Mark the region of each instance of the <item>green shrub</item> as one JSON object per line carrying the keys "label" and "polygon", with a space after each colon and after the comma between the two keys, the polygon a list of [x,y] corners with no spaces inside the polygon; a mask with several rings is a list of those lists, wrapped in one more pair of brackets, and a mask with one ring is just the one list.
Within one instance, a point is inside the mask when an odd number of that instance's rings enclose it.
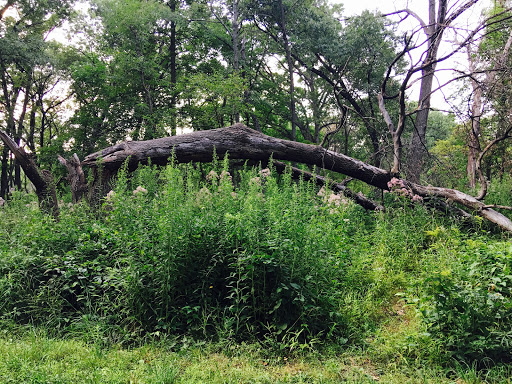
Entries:
{"label": "green shrub", "polygon": [[[187,334],[197,338],[258,339],[297,345],[324,337],[345,339],[358,337],[356,312],[341,305],[345,296],[355,296],[349,291],[350,237],[365,231],[360,208],[340,198],[329,204],[312,183],[292,181],[290,174],[279,176],[256,169],[246,169],[235,175],[229,175],[228,161],[208,167],[171,165],[161,170],[148,166],[131,175],[121,171],[113,190],[103,202],[99,212],[93,212],[83,205],[63,207],[61,221],[43,220],[35,209],[31,214],[35,224],[28,232],[10,237],[18,243],[5,251],[0,263],[1,317],[21,323],[39,324],[67,332],[100,327],[117,340],[145,335]],[[11,249],[24,249],[23,255]]]}
{"label": "green shrub", "polygon": [[502,361],[509,362],[512,358],[512,291],[512,246],[508,243],[496,243],[488,246],[484,241],[466,240],[460,248],[458,256],[460,261],[458,265],[453,264],[454,270],[447,269],[429,277],[424,280],[424,293],[419,302],[419,308],[430,333],[445,349],[448,355],[463,361],[475,361],[488,364]]}

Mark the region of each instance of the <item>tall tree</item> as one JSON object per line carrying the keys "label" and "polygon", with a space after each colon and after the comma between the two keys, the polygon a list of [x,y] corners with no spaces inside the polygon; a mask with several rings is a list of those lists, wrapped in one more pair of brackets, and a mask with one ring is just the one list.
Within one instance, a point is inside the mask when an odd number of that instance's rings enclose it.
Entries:
{"label": "tall tree", "polygon": [[[402,162],[402,150],[401,138],[404,131],[406,118],[415,114],[413,131],[411,136],[406,163],[407,178],[418,183],[423,167],[423,162],[426,151],[426,136],[431,97],[433,92],[433,82],[436,71],[437,64],[451,57],[465,46],[471,38],[477,34],[481,26],[472,31],[468,31],[462,42],[449,52],[439,56],[439,49],[447,30],[454,27],[455,21],[465,12],[472,8],[479,0],[467,0],[450,4],[450,0],[428,0],[428,22],[424,21],[414,10],[408,8],[392,13],[404,16],[400,21],[410,17],[414,18],[419,25],[419,30],[424,38],[418,38],[418,30],[404,36],[404,42],[402,51],[398,57],[413,57],[416,52],[418,60],[411,60],[410,65],[400,85],[400,91],[395,97],[399,98],[400,114],[396,126],[386,114],[385,100],[392,98],[387,92],[385,81],[381,93],[381,110],[392,133],[394,146],[394,162],[393,170],[399,173]],[[420,90],[419,99],[416,110],[412,112],[408,111],[405,104],[405,93],[417,73],[420,75]],[[393,66],[390,66],[388,73],[390,76],[393,71]]]}
{"label": "tall tree", "polygon": [[424,43],[426,48],[417,69],[421,74],[420,91],[418,103],[418,110],[415,120],[414,128],[408,151],[407,168],[407,178],[414,182],[419,182],[420,177],[423,166],[423,161],[426,151],[426,143],[425,139],[426,135],[434,77],[438,60],[438,52],[445,32],[463,12],[469,9],[479,1],[477,0],[467,0],[460,4],[453,4],[451,7],[448,0],[428,0],[428,22],[423,21],[416,13],[409,9],[404,10],[404,12],[416,18],[420,25],[425,37]]}
{"label": "tall tree", "polygon": [[[512,137],[512,121],[510,117],[512,112],[512,105],[509,100],[512,90],[510,86],[512,75],[510,68],[512,60],[511,50],[512,42],[512,26],[510,21],[511,13],[503,4],[496,3],[489,13],[494,22],[486,27],[485,34],[482,39],[477,40],[475,52],[472,51],[471,44],[468,48],[468,60],[470,64],[471,82],[473,93],[471,108],[471,127],[468,141],[469,143],[467,172],[471,188],[475,188],[477,176],[480,184],[480,189],[477,199],[483,199],[487,192],[487,181],[482,170],[482,160],[497,144]],[[491,124],[483,129],[481,122],[484,112],[483,103],[488,103],[493,117],[488,120]]]}
{"label": "tall tree", "polygon": [[273,38],[282,48],[286,64],[289,92],[289,112],[291,127],[291,137],[294,141],[297,136],[297,121],[295,83],[295,71],[294,58],[292,54],[292,48],[291,33],[289,25],[292,18],[297,18],[303,8],[312,7],[311,1],[303,2],[297,2],[289,0],[279,0],[275,1],[267,0],[254,0],[248,3],[248,9],[254,16],[254,20],[260,29]]}
{"label": "tall tree", "polygon": [[[40,2],[36,2],[25,0],[9,1],[2,8],[0,23],[0,34],[2,41],[0,48],[0,72],[2,91],[0,97],[0,103],[4,108],[0,115],[4,115],[5,129],[7,135],[14,138],[14,142],[19,148],[24,131],[27,114],[31,101],[33,105],[37,86],[44,99],[48,89],[45,85],[38,84],[39,76],[46,66],[52,67],[51,57],[47,54],[52,44],[47,41],[48,33],[63,22],[70,14],[72,0],[61,1],[51,0]],[[1,162],[0,187],[0,196],[5,197],[8,190],[10,182],[21,189],[21,172],[19,160],[15,160],[14,167],[9,167],[10,158],[8,145],[4,145]],[[12,16],[8,16],[7,9],[14,10]],[[11,170],[15,170],[13,177],[9,181]]]}

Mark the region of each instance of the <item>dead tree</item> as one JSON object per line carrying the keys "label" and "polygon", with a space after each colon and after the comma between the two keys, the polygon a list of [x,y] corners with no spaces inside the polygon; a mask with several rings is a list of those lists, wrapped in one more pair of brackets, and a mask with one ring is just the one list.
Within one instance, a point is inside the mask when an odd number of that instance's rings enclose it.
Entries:
{"label": "dead tree", "polygon": [[51,215],[58,220],[59,210],[55,187],[54,179],[50,171],[42,170],[36,165],[31,156],[22,148],[17,145],[15,141],[10,138],[3,130],[0,130],[0,138],[13,154],[16,160],[20,165],[28,178],[34,185],[36,194],[38,198],[41,211]]}
{"label": "dead tree", "polygon": [[76,203],[81,200],[84,195],[88,192],[88,187],[85,175],[81,166],[80,160],[75,153],[71,158],[67,160],[60,156],[58,156],[59,162],[67,168],[68,174],[67,179],[71,186],[72,198],[72,202]]}
{"label": "dead tree", "polygon": [[[246,127],[240,123],[230,127],[204,131],[199,131],[188,134],[145,141],[126,141],[87,156],[82,164],[93,168],[96,176],[95,185],[105,184],[125,163],[129,170],[135,170],[138,165],[147,163],[164,165],[168,163],[171,157],[178,162],[211,162],[215,153],[221,157],[228,153],[231,159],[243,159],[267,162],[271,156],[275,160],[290,161],[314,166],[346,175],[362,181],[372,186],[385,190],[389,189],[388,184],[393,176],[391,172],[373,166],[353,158],[325,149],[320,146],[301,143],[271,137]],[[426,186],[404,181],[409,189],[416,194],[423,197],[436,197],[457,203],[471,213],[482,217],[512,233],[512,221],[505,216],[471,196],[456,190]]]}

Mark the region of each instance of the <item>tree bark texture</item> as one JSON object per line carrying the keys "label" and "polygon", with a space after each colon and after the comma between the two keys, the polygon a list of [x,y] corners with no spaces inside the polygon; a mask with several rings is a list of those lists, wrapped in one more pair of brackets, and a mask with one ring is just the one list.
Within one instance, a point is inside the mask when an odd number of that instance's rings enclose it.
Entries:
{"label": "tree bark texture", "polygon": [[221,158],[228,152],[230,159],[246,159],[260,161],[268,161],[270,156],[277,160],[285,160],[312,165],[350,176],[383,189],[387,189],[387,183],[390,179],[389,172],[344,155],[328,150],[316,145],[307,144],[271,137],[249,128],[240,123],[234,126],[206,131],[197,131],[190,134],[144,141],[126,141],[87,156],[81,164],[85,166],[100,166],[115,172],[127,161],[129,169],[135,169],[139,163],[147,163],[149,158],[152,164],[166,164],[174,153],[177,162],[212,162],[214,152]]}
{"label": "tree bark texture", "polygon": [[4,131],[0,130],[0,138],[14,155],[16,160],[20,165],[25,173],[25,174],[34,185],[39,202],[40,209],[47,214],[51,214],[54,218],[58,219],[59,211],[54,180],[52,174],[46,170],[40,170],[38,166],[35,164],[30,155],[25,152],[23,148],[19,147]]}
{"label": "tree bark texture", "polygon": [[[480,141],[481,121],[481,117],[483,113],[482,106],[482,86],[473,76],[471,79],[471,83],[473,91],[473,98],[471,108],[471,126],[468,139],[468,150],[467,173],[469,186],[473,191],[476,187],[477,169],[477,160],[481,150]],[[467,53],[470,72],[475,73],[476,69],[475,57],[476,53],[472,51],[470,44],[467,48]]]}
{"label": "tree bark texture", "polygon": [[[128,170],[135,170],[140,163],[145,164],[150,160],[152,164],[163,165],[167,164],[172,156],[178,162],[211,162],[215,152],[220,158],[227,154],[232,159],[243,159],[267,162],[270,158],[307,164],[347,175],[384,190],[388,190],[388,184],[392,176],[390,172],[338,153],[324,149],[320,146],[300,143],[271,137],[251,129],[241,124],[235,124],[234,126],[206,131],[197,131],[189,134],[144,141],[126,141],[87,156],[81,165],[93,167],[96,175],[113,175],[127,162]],[[437,197],[461,204],[473,214],[477,214],[496,224],[507,231],[512,232],[512,221],[505,216],[487,206],[473,197],[456,190],[426,186],[404,181],[414,193],[423,197]],[[105,176],[100,181],[106,182]]]}
{"label": "tree bark texture", "polygon": [[58,156],[59,162],[67,168],[68,172],[67,180],[70,182],[72,195],[72,202],[76,203],[81,200],[84,194],[88,192],[88,187],[85,175],[82,169],[80,161],[77,155],[75,154],[71,158],[67,160],[60,156]]}
{"label": "tree bark texture", "polygon": [[414,129],[409,147],[407,165],[407,178],[412,181],[418,183],[423,166],[423,162],[426,151],[426,141],[425,141],[433,83],[435,72],[438,49],[441,42],[443,33],[450,23],[445,21],[448,10],[447,0],[438,0],[438,7],[436,16],[436,0],[429,0],[429,24],[422,26],[427,39],[427,48],[424,54],[425,56],[422,64],[420,92],[418,106],[418,112],[416,116]]}

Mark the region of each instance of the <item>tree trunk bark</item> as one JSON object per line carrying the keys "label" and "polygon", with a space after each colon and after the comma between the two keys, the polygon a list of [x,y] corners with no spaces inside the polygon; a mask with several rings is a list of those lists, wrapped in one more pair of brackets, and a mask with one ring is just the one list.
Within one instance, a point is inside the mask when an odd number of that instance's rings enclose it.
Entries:
{"label": "tree trunk bark", "polygon": [[438,8],[436,17],[436,0],[429,0],[429,21],[428,25],[422,26],[427,37],[427,49],[425,53],[425,58],[422,63],[422,73],[418,106],[418,111],[415,121],[415,126],[409,147],[407,166],[407,176],[408,180],[418,183],[422,172],[424,157],[426,153],[426,141],[425,141],[433,83],[439,46],[441,42],[443,33],[450,23],[446,21],[446,17],[448,10],[447,0],[438,0]]}
{"label": "tree trunk bark", "polygon": [[[177,38],[176,23],[173,18],[171,22],[170,51],[170,80],[172,89],[171,92],[171,97],[170,106],[172,115],[171,118],[171,135],[174,136],[176,135],[177,124],[177,120],[176,116],[177,112],[177,67],[176,63],[177,57]],[[177,0],[171,0],[169,5],[174,17],[176,13],[176,4]]]}
{"label": "tree trunk bark", "polygon": [[[232,5],[232,13],[231,28],[232,26],[231,34],[233,50],[233,67],[235,74],[239,74],[240,70],[240,49],[239,42],[240,38],[239,21],[239,15],[238,0],[233,0]],[[240,112],[236,106],[233,112],[235,124],[240,122]]]}
{"label": "tree trunk bark", "polygon": [[294,72],[294,68],[292,55],[286,27],[286,18],[283,4],[282,0],[279,0],[280,10],[281,13],[280,18],[280,26],[281,32],[283,36],[284,47],[288,69],[289,84],[290,100],[290,107],[292,136],[292,140],[296,140],[296,129],[297,125],[295,95]]}
{"label": "tree trunk bark", "polygon": [[2,152],[1,168],[0,179],[0,197],[4,199],[6,199],[8,191],[9,186],[8,183],[8,165],[9,151],[7,147],[5,146]]}
{"label": "tree trunk bark", "polygon": [[[30,99],[30,89],[32,86],[32,74],[30,74],[25,85],[24,93],[25,93],[22,107],[18,121],[17,127],[16,131],[14,135],[14,139],[17,145],[20,146],[23,133],[24,122],[26,113]],[[15,159],[15,173],[14,184],[17,189],[20,190],[22,189],[21,176],[21,165],[17,159]]]}
{"label": "tree trunk bark", "polygon": [[58,156],[59,162],[67,168],[68,172],[67,180],[70,182],[72,195],[72,202],[75,203],[79,202],[82,198],[84,194],[88,191],[88,187],[86,178],[84,173],[82,169],[80,161],[78,157],[75,152],[72,158],[67,160],[60,156]]}
{"label": "tree trunk bark", "polygon": [[471,127],[469,134],[468,152],[467,173],[470,188],[473,190],[476,188],[477,170],[477,160],[481,151],[480,140],[479,141],[480,133],[480,120],[482,112],[481,91],[481,87],[473,85],[473,94],[474,96],[472,108]]}
{"label": "tree trunk bark", "polygon": [[46,170],[40,170],[29,155],[10,138],[4,131],[0,130],[0,138],[13,154],[23,169],[24,173],[34,185],[39,202],[40,209],[44,212],[51,215],[56,219],[58,219],[59,211],[56,194],[55,185],[52,174]]}
{"label": "tree trunk bark", "polygon": [[227,153],[231,159],[246,159],[260,161],[268,161],[270,156],[277,160],[284,160],[306,164],[342,173],[383,189],[387,189],[387,183],[391,177],[388,171],[370,165],[363,162],[318,146],[270,137],[247,127],[242,124],[235,124],[234,126],[206,131],[197,131],[189,134],[144,141],[126,141],[98,152],[86,156],[81,165],[95,167],[100,164],[102,168],[106,168],[115,172],[128,160],[128,167],[132,170],[136,168],[139,163],[147,163],[149,158],[152,164],[167,164],[170,156],[174,154],[176,161],[181,162],[212,162],[214,151],[221,158]]}
{"label": "tree trunk bark", "polygon": [[430,103],[432,87],[434,76],[434,68],[422,71],[422,77],[419,100],[419,110],[416,116],[414,129],[408,151],[408,156],[406,173],[409,180],[419,183],[421,172],[423,168],[423,163],[426,152],[426,135],[428,120],[430,109]]}

